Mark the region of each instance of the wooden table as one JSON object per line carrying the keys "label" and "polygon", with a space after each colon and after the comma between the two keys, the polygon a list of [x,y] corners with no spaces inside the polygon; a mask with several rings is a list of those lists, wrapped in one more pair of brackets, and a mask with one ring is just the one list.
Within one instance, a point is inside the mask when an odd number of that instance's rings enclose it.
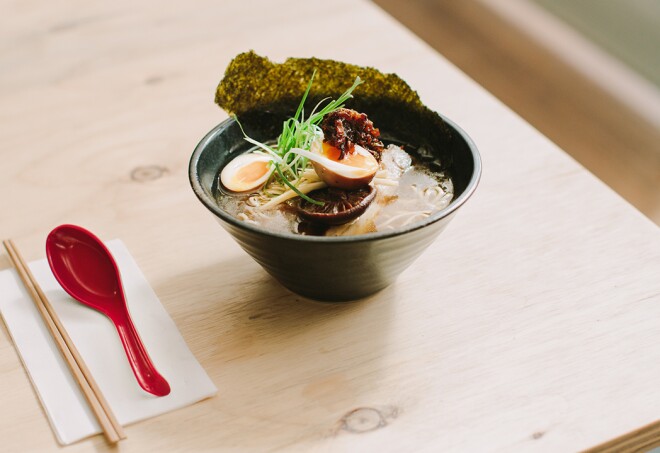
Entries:
{"label": "wooden table", "polygon": [[[376,7],[364,1],[116,2],[4,1],[0,45],[0,207],[2,236],[14,238],[28,259],[43,258],[45,236],[52,227],[65,222],[83,225],[107,239],[123,239],[219,391],[213,399],[129,427],[120,451],[214,450],[231,451],[573,451],[598,446],[604,451],[647,447],[660,441],[660,238],[659,229],[526,123]],[[213,104],[214,89],[231,57],[250,48],[279,62],[289,55],[331,58],[399,73],[429,106],[455,120],[473,137],[483,156],[483,179],[475,195],[436,242],[392,286],[368,300],[332,306],[304,300],[279,286],[232,241],[194,197],[187,179],[187,162],[197,141],[227,115]],[[0,451],[56,450],[58,446],[6,331],[0,333]],[[69,447],[65,451],[108,450],[101,435]]]}

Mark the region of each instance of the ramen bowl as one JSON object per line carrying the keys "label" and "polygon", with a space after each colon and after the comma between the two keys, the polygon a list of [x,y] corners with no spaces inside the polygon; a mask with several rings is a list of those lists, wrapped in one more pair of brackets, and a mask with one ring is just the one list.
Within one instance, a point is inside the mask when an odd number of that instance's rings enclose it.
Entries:
{"label": "ramen bowl", "polygon": [[[454,198],[448,206],[417,223],[392,231],[337,237],[313,236],[276,232],[239,220],[221,208],[216,199],[219,172],[232,158],[254,146],[246,141],[238,123],[233,119],[228,119],[214,128],[199,142],[192,155],[189,167],[189,177],[192,188],[197,197],[241,247],[273,277],[292,292],[311,299],[336,302],[356,300],[374,294],[391,284],[436,238],[476,189],[481,173],[481,164],[478,150],[468,135],[450,120],[442,116],[431,115],[415,110],[405,111],[406,107],[374,104],[362,108],[379,128],[384,142],[407,144],[406,149],[415,148],[421,153],[439,157],[454,183]],[[250,137],[263,142],[275,140],[280,132],[284,116],[265,112],[241,117],[241,125]]]}

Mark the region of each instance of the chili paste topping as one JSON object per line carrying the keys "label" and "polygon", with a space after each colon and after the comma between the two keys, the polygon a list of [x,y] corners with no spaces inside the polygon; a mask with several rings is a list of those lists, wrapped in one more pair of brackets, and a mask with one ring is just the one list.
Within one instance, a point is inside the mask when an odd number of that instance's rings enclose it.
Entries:
{"label": "chili paste topping", "polygon": [[339,160],[343,159],[346,153],[350,153],[355,144],[367,149],[379,162],[384,144],[379,140],[380,134],[379,129],[375,127],[372,121],[368,119],[367,115],[351,109],[341,108],[325,116],[320,126],[324,134],[324,141],[329,144],[340,150]]}

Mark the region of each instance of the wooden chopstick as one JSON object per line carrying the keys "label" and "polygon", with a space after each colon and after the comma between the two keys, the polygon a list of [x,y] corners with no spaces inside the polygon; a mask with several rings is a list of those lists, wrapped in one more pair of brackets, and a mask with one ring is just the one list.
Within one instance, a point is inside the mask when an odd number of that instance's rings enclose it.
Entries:
{"label": "wooden chopstick", "polygon": [[103,430],[105,437],[109,443],[113,444],[126,437],[125,433],[97,385],[90,372],[47,298],[36,281],[12,240],[3,240],[3,244],[12,262],[34,302],[55,342],[63,356],[74,378],[78,384]]}

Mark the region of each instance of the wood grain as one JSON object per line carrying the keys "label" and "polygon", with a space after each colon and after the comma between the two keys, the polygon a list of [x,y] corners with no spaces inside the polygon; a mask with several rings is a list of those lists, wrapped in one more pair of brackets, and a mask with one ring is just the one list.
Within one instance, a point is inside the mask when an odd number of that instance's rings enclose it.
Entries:
{"label": "wood grain", "polygon": [[[656,226],[501,103],[375,6],[362,1],[200,2],[4,1],[1,9],[10,20],[0,30],[0,206],[2,235],[14,237],[27,259],[43,258],[46,233],[62,222],[81,224],[105,239],[122,238],[186,340],[219,389],[218,397],[127,427],[121,451],[574,451],[594,447],[657,421],[660,404],[660,350],[657,345],[660,310],[660,234]],[[187,181],[187,162],[197,141],[227,115],[212,104],[214,89],[231,57],[250,48],[279,61],[290,55],[334,58],[401,74],[429,106],[448,115],[466,130],[482,152],[484,171],[481,186],[441,236],[390,288],[358,303],[334,305],[306,301],[282,288],[240,249],[196,200]],[[56,442],[5,331],[0,336],[0,378],[6,391],[0,397],[0,446],[7,451],[56,451]],[[66,451],[110,451],[100,435],[71,446]]]}

